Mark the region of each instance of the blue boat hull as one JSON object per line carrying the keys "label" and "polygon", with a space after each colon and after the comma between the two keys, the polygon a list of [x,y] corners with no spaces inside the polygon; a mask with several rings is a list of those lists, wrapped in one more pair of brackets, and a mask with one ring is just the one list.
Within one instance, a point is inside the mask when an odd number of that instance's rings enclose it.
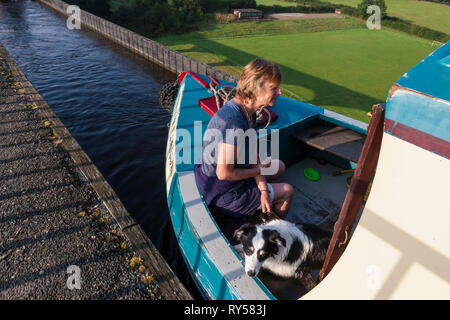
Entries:
{"label": "blue boat hull", "polygon": [[[220,230],[204,202],[195,182],[194,165],[201,155],[201,141],[193,142],[185,137],[194,137],[205,130],[211,116],[198,106],[198,99],[213,95],[193,78],[186,74],[181,84],[173,110],[166,155],[166,177],[168,206],[170,211],[172,222],[178,242],[186,263],[198,287],[206,299],[233,300],[250,299],[254,300],[275,298],[259,279],[249,277],[244,273],[243,262],[233,249]],[[318,107],[283,97],[280,97],[273,109],[279,115],[278,119],[269,126],[267,132],[260,132],[259,139],[263,135],[270,135],[274,129],[279,131],[280,151],[280,158],[287,163],[293,162],[289,136],[295,131],[314,119],[321,119],[365,134],[368,126],[363,123]],[[221,83],[225,85],[234,85],[231,83]],[[207,77],[201,77],[207,81]]]}

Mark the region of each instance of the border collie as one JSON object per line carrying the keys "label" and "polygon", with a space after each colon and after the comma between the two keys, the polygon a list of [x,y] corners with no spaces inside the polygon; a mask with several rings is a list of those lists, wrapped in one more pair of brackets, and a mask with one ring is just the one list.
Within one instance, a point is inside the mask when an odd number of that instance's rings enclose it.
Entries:
{"label": "border collie", "polygon": [[296,224],[283,220],[277,219],[261,225],[245,224],[235,231],[234,238],[241,243],[234,247],[238,253],[243,251],[245,255],[245,270],[248,275],[252,277],[258,274],[261,267],[271,272],[276,275],[286,278],[294,277],[299,278],[303,277],[303,272],[313,269],[320,269],[324,262],[328,245],[331,239],[332,234],[311,224]]}

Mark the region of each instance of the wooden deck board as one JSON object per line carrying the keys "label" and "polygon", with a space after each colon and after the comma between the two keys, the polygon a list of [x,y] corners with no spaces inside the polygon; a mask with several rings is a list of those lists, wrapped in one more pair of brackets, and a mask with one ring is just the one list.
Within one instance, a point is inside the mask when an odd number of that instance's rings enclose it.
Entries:
{"label": "wooden deck board", "polygon": [[312,126],[293,135],[294,138],[320,150],[329,152],[350,161],[357,163],[363,147],[365,136],[354,131],[328,123],[322,122],[318,122]]}
{"label": "wooden deck board", "polygon": [[[287,220],[295,222],[298,221],[315,224],[332,232],[332,226],[337,219],[348,189],[345,183],[345,179],[352,173],[343,174],[338,176],[333,176],[332,173],[341,169],[329,163],[322,165],[312,158],[306,158],[287,169],[283,181],[292,185],[295,191],[294,198]],[[303,170],[308,167],[313,168],[320,172],[321,177],[319,181],[309,181],[304,177]]]}

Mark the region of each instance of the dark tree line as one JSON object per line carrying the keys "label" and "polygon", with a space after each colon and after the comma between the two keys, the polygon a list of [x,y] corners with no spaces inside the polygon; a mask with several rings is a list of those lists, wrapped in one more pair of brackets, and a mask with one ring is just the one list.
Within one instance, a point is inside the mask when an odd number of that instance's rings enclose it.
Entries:
{"label": "dark tree line", "polygon": [[205,14],[220,11],[227,11],[232,8],[252,8],[256,7],[256,0],[70,0],[66,2],[77,5],[82,9],[109,20],[130,29],[145,35],[152,36],[157,36],[167,33],[177,33],[189,31],[195,28],[195,24],[205,18]]}

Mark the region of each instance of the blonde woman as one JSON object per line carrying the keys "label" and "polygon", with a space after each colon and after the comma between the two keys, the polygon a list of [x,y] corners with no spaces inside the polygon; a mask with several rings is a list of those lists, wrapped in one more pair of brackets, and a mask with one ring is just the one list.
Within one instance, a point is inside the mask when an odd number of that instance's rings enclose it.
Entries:
{"label": "blonde woman", "polygon": [[[286,218],[293,196],[293,188],[289,184],[272,182],[280,179],[286,169],[283,161],[274,159],[271,163],[260,163],[258,155],[255,161],[250,161],[256,151],[246,138],[240,139],[239,135],[252,136],[247,132],[256,129],[256,111],[265,106],[273,106],[281,92],[280,85],[282,76],[279,68],[272,62],[261,59],[255,59],[245,66],[239,79],[235,97],[224,105],[212,118],[204,135],[202,161],[196,165],[196,181],[206,203],[214,212],[225,215],[239,217],[252,215],[259,209],[270,214],[274,212],[281,218]],[[264,175],[264,168],[274,164],[278,169],[275,173],[269,176]],[[237,141],[244,141],[244,145],[240,147]],[[215,141],[215,147],[211,148]]]}

